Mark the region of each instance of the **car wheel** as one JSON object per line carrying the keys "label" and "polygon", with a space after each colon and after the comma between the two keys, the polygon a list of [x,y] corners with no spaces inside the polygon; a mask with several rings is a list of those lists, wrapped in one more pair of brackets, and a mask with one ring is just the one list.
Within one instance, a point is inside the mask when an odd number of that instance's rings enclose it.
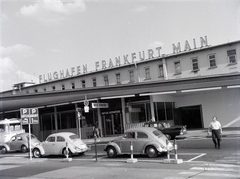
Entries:
{"label": "car wheel", "polygon": [[28,148],[24,145],[21,146],[21,150],[24,154],[25,153],[28,151]]}
{"label": "car wheel", "polygon": [[116,149],[114,147],[110,146],[107,148],[107,154],[109,158],[115,158],[117,155]]}
{"label": "car wheel", "polygon": [[1,153],[5,154],[6,152],[7,154],[7,148],[3,146],[1,148],[0,146]]}
{"label": "car wheel", "polygon": [[146,149],[146,153],[149,158],[152,158],[157,157],[158,153],[158,152],[154,146],[148,146]]}
{"label": "car wheel", "polygon": [[[67,151],[65,147],[63,150],[63,154],[66,158],[67,156]],[[71,153],[70,149],[68,149],[68,157],[71,157],[72,155],[72,151]]]}
{"label": "car wheel", "polygon": [[35,148],[34,150],[33,148],[33,157],[36,158],[40,158],[41,157],[41,153],[39,149]]}
{"label": "car wheel", "polygon": [[166,138],[169,140],[173,139],[172,138],[171,135],[165,134]]}

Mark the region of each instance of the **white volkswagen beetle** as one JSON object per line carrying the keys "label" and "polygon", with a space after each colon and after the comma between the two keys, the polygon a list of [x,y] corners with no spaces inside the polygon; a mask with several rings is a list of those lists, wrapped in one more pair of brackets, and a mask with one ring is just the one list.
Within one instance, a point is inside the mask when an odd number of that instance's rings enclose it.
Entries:
{"label": "white volkswagen beetle", "polygon": [[[35,146],[32,153],[33,153],[33,157],[38,158],[42,156],[49,155],[61,155],[70,156],[73,154],[78,154],[80,155],[89,150],[91,149],[75,134],[70,132],[60,132],[62,133],[57,133],[49,135],[46,140],[47,141],[42,142],[38,145]],[[68,147],[68,153],[66,149],[66,148]]]}

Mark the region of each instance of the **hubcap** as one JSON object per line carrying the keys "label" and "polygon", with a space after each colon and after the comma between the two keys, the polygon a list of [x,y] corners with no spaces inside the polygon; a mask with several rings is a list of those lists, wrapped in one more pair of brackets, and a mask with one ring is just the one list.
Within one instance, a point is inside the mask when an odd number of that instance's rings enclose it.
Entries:
{"label": "hubcap", "polygon": [[108,152],[109,156],[113,156],[114,154],[114,153],[113,149],[109,149]]}

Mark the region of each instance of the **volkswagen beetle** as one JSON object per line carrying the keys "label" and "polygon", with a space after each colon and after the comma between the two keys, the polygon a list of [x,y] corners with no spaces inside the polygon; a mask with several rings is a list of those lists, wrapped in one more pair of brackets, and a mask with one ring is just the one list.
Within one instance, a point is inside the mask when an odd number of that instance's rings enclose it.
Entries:
{"label": "volkswagen beetle", "polygon": [[[11,137],[10,141],[9,141],[5,143],[0,144],[0,149],[2,153],[6,153],[10,151],[17,151],[28,152],[29,148],[28,149],[29,143],[29,134],[27,133],[21,133],[16,135],[15,135],[12,137]],[[32,133],[31,136],[31,148],[32,148],[36,145],[40,143],[40,142]]]}
{"label": "volkswagen beetle", "polygon": [[[32,153],[33,153],[33,157],[38,158],[42,156],[49,155],[61,155],[70,156],[73,154],[82,154],[90,149],[76,134],[69,132],[60,132],[62,133],[57,133],[49,135],[46,140],[47,141],[42,142],[38,145],[35,146]],[[68,151],[67,149],[68,147]]]}
{"label": "volkswagen beetle", "polygon": [[145,154],[149,157],[151,158],[156,157],[160,153],[165,153],[174,149],[173,145],[165,136],[162,132],[154,128],[144,127],[137,127],[139,128],[134,128],[130,129],[122,136],[110,142],[105,146],[104,151],[106,151],[109,158],[113,158],[117,156],[119,154],[131,154],[131,147],[132,145],[133,154]]}

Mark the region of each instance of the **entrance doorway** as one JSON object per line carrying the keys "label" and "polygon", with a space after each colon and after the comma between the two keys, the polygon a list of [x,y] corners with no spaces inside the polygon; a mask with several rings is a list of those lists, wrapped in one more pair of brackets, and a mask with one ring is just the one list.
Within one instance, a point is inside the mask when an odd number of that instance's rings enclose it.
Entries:
{"label": "entrance doorway", "polygon": [[105,136],[109,136],[121,134],[123,133],[123,127],[121,111],[110,111],[108,112],[104,112],[102,113],[103,127],[103,135]]}
{"label": "entrance doorway", "polygon": [[196,105],[198,106],[194,106],[180,107],[179,110],[180,116],[182,123],[182,125],[187,125],[187,129],[196,129],[203,128],[204,124],[203,126],[202,111],[202,106],[200,105]]}

